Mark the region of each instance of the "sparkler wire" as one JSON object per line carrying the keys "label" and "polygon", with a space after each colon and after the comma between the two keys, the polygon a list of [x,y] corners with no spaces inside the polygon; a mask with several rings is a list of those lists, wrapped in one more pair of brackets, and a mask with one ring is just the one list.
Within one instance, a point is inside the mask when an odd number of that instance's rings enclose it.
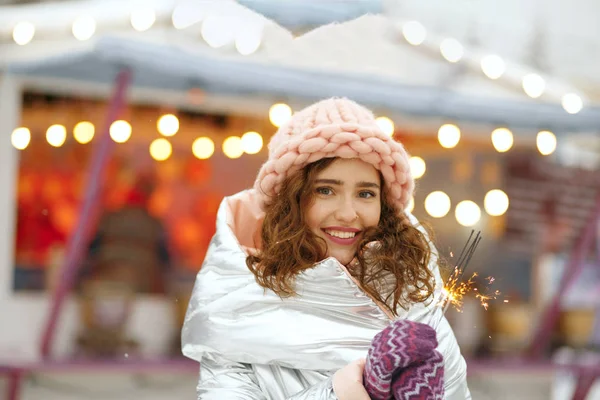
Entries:
{"label": "sparkler wire", "polygon": [[454,290],[458,289],[457,294],[461,296],[465,294],[461,292],[467,288],[469,282],[463,284],[462,279],[465,271],[482,238],[480,230],[478,231],[472,242],[474,231],[473,229],[463,248],[452,273],[447,280],[440,295],[440,301],[435,305],[441,307],[441,311],[438,320],[433,327],[437,330],[438,326],[452,302],[453,289]]}

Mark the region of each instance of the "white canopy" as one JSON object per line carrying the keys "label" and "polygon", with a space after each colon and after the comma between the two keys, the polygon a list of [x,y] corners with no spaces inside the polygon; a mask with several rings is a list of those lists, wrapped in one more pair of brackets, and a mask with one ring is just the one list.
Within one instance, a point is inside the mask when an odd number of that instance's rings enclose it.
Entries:
{"label": "white canopy", "polygon": [[[354,4],[354,8],[342,15],[339,1],[271,1],[248,0],[236,2],[232,0],[204,1],[149,0],[142,4],[132,0],[82,0],[0,8],[0,35],[9,36],[17,23],[27,21],[36,26],[33,40],[22,47],[7,42],[0,47],[0,62],[12,72],[26,76],[40,76],[110,84],[119,66],[128,66],[134,70],[136,86],[166,90],[185,91],[197,86],[208,92],[250,96],[258,92],[280,98],[312,99],[330,96],[347,96],[389,112],[476,122],[487,122],[527,128],[548,128],[557,131],[595,131],[600,123],[600,109],[593,107],[600,85],[600,77],[590,72],[600,65],[600,52],[585,51],[572,40],[564,23],[556,29],[557,18],[562,17],[585,38],[576,43],[600,44],[600,35],[592,36],[598,29],[586,15],[600,8],[593,0],[578,0],[585,15],[556,1],[545,2],[543,11],[530,2],[484,0],[476,6],[468,0],[453,2],[452,7],[441,0],[404,2],[360,1],[341,5]],[[489,79],[481,71],[481,60],[490,53],[501,56],[507,69],[499,79]],[[83,16],[94,18],[96,30],[90,40],[77,41],[70,32],[73,22]],[[351,21],[321,27],[298,38],[284,27],[252,9],[280,19],[297,32],[313,24],[331,22],[323,16],[331,12],[334,18]],[[138,33],[131,28],[130,15],[141,10],[153,10],[156,21],[150,30]],[[408,21],[419,21],[426,38],[419,46],[410,45],[403,35]],[[583,110],[575,115],[568,114],[560,105],[566,94],[585,100]],[[526,95],[521,87],[523,76],[535,74],[541,97],[534,99]],[[439,47],[447,38],[453,38],[454,50],[462,56],[458,62],[449,62],[440,55]],[[261,40],[257,52],[242,57],[235,48],[252,46],[253,37]],[[384,14],[356,17],[365,12],[380,13]]]}

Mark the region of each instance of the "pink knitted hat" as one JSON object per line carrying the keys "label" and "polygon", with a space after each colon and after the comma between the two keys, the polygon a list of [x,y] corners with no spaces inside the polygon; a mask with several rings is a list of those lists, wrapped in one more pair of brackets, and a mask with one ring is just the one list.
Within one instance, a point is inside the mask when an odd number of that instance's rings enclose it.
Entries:
{"label": "pink knitted hat", "polygon": [[284,179],[309,164],[324,158],[338,157],[343,158],[358,158],[371,164],[380,171],[389,190],[390,199],[401,211],[407,205],[413,193],[414,183],[409,166],[409,157],[402,144],[387,135],[379,128],[371,111],[350,100],[343,98],[331,98],[316,103],[294,114],[291,119],[278,130],[269,143],[269,158],[260,170],[254,186],[263,199],[264,205],[269,204],[271,200],[279,191]]}

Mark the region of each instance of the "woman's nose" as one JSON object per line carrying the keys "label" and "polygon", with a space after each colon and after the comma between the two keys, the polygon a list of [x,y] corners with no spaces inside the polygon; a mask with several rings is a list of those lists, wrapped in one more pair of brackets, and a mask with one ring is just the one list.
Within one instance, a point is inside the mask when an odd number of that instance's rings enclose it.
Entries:
{"label": "woman's nose", "polygon": [[337,219],[343,222],[349,223],[355,221],[358,217],[357,211],[355,206],[353,202],[349,200],[343,200],[340,204],[336,214]]}

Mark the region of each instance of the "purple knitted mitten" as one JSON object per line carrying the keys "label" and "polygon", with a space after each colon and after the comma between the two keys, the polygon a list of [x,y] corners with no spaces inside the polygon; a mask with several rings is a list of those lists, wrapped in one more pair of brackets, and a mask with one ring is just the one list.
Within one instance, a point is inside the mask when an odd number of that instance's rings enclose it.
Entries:
{"label": "purple knitted mitten", "polygon": [[434,329],[427,325],[406,320],[397,320],[374,337],[367,356],[364,375],[364,385],[371,398],[377,400],[401,399],[406,400],[427,399],[442,400],[444,395],[444,367],[442,355],[435,350],[437,344],[436,333]]}

